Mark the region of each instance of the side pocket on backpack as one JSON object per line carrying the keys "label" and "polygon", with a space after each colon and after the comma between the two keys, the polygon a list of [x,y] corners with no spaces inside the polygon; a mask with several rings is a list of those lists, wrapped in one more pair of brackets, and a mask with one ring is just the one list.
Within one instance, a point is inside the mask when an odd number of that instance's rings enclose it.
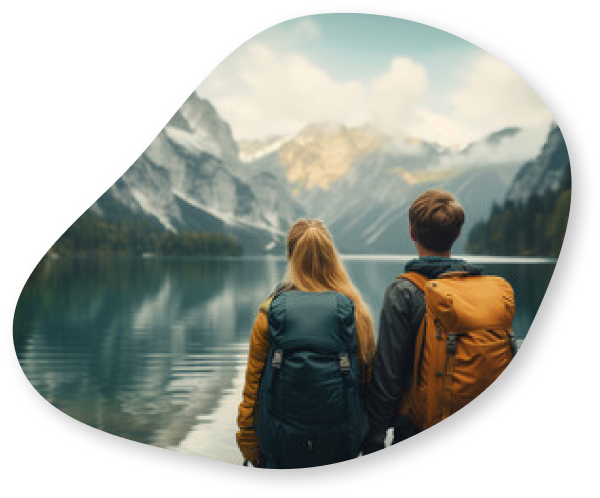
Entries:
{"label": "side pocket on backpack", "polygon": [[507,366],[511,359],[510,349],[507,345],[506,335],[491,331],[483,331],[478,335],[472,334],[461,338],[455,357],[452,384],[452,412],[460,409],[478,396],[497,379]]}

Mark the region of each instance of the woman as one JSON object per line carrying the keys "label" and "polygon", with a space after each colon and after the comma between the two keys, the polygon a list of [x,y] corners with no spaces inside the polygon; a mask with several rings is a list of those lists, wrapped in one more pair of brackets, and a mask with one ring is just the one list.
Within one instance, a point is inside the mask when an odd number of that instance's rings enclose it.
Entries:
{"label": "woman", "polygon": [[256,466],[260,466],[261,450],[255,428],[255,411],[259,390],[259,385],[270,347],[268,316],[270,305],[274,298],[284,292],[293,290],[314,293],[334,291],[346,296],[353,306],[354,312],[356,355],[360,369],[360,378],[363,385],[368,379],[369,366],[374,353],[375,345],[372,320],[368,310],[358,291],[354,286],[340,260],[329,231],[321,221],[316,220],[300,219],[292,226],[287,239],[287,252],[288,266],[284,282],[260,307],[251,335],[248,363],[242,401],[239,408],[237,441],[244,458]]}

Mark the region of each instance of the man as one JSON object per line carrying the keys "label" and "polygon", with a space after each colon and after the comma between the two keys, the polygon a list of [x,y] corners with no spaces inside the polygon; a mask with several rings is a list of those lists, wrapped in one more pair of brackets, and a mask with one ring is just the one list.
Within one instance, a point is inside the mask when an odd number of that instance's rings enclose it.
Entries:
{"label": "man", "polygon": [[[415,356],[415,340],[425,313],[425,296],[413,282],[403,278],[399,278],[390,284],[386,291],[380,318],[378,346],[372,367],[372,377],[367,396],[367,407],[371,429],[363,445],[363,454],[368,454],[383,448],[388,428],[394,428],[393,444],[406,439],[419,432],[418,428],[411,423],[408,418],[398,413],[403,397],[411,386]],[[435,189],[426,191],[415,200],[409,209],[410,235],[416,247],[419,257],[406,264],[406,272],[416,272],[429,279],[436,278],[443,273],[459,271],[478,276],[482,271],[462,260],[451,258],[451,249],[460,234],[465,218],[463,209],[450,192]]]}

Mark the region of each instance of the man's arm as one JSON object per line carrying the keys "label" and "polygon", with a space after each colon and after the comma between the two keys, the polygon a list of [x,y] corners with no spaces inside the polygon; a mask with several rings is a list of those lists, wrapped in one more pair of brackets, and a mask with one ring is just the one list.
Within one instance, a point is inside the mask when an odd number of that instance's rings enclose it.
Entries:
{"label": "man's arm", "polygon": [[397,416],[402,395],[408,387],[414,358],[415,325],[410,306],[416,290],[413,284],[404,280],[399,280],[391,284],[386,291],[380,317],[379,334],[377,348],[372,367],[372,375],[367,397],[367,407],[370,425],[370,433],[367,439],[364,454],[383,448],[385,437],[388,427],[392,426]]}

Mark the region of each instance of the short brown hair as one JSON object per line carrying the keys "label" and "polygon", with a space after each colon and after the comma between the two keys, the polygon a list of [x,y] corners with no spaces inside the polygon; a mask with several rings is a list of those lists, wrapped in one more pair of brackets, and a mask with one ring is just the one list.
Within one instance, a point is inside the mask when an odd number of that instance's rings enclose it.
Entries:
{"label": "short brown hair", "polygon": [[450,249],[458,237],[465,220],[464,210],[451,193],[440,189],[431,189],[420,195],[412,204],[409,210],[409,220],[415,238],[421,245],[430,250],[438,252],[444,252]]}

